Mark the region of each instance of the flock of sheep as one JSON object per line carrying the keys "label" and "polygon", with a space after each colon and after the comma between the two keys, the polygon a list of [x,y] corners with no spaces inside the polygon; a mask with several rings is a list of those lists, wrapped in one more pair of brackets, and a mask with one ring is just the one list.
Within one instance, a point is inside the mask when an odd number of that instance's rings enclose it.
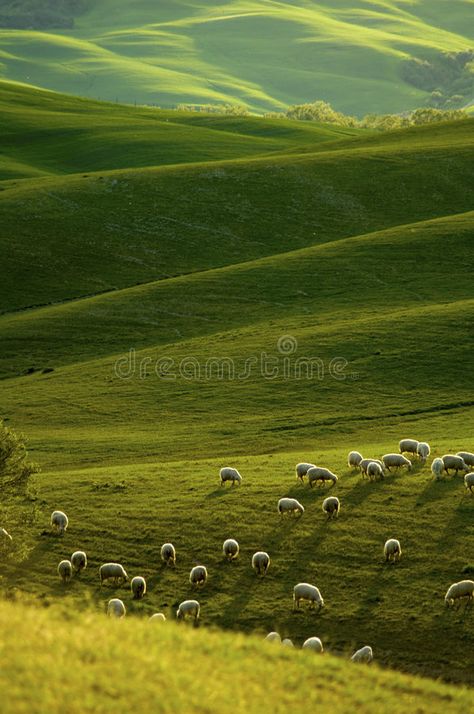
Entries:
{"label": "flock of sheep", "polygon": [[[364,458],[358,451],[351,451],[348,455],[348,467],[360,470],[362,476],[371,480],[384,479],[386,472],[404,467],[411,471],[412,462],[402,454],[407,453],[420,458],[424,464],[430,454],[430,446],[425,442],[419,442],[413,439],[402,439],[399,444],[399,453],[388,453],[380,459]],[[448,454],[433,460],[431,466],[433,477],[437,480],[441,479],[443,472],[465,472],[464,482],[467,489],[473,493],[474,481],[474,453],[459,451],[456,455]],[[309,463],[299,463],[296,467],[296,477],[302,484],[306,478],[311,488],[316,484],[321,486],[327,483],[337,485],[338,477],[328,469]],[[310,607],[319,610],[325,606],[320,590],[314,584],[298,583],[293,590],[293,609],[298,610],[302,601],[308,602]],[[68,582],[87,567],[87,554],[83,551],[75,551],[69,560],[61,560],[56,569],[63,584]],[[464,580],[450,585],[445,597],[445,604],[450,607],[463,598],[473,601],[474,595],[474,580]],[[100,585],[110,581],[117,586],[130,580],[121,563],[105,563],[99,567]],[[196,599],[181,601],[176,612],[177,620],[193,618],[196,623],[200,616],[200,604]],[[277,509],[280,515],[303,515],[304,507],[296,498],[284,497],[279,499]],[[269,553],[258,551],[252,555],[251,565],[257,576],[265,576],[271,563]],[[386,562],[400,560],[402,553],[401,545],[398,539],[390,538],[384,544],[384,557]],[[197,565],[190,571],[189,582],[193,587],[202,588],[208,580],[208,571],[204,565]],[[342,507],[337,496],[329,496],[323,500],[322,509],[328,519],[337,518]],[[68,517],[64,512],[57,510],[51,514],[51,527],[56,534],[63,535],[68,527]],[[225,467],[220,470],[221,487],[228,483],[241,485],[242,477],[236,468]],[[141,599],[145,596],[147,588],[145,577],[135,576],[129,581],[133,599]],[[112,598],[107,605],[107,615],[122,618],[126,613],[125,603],[120,598]],[[239,557],[239,543],[234,539],[226,539],[222,548],[223,555],[229,562]],[[161,548],[161,560],[168,566],[176,565],[176,551],[173,543],[165,543]],[[372,648],[367,645],[356,651],[351,658],[353,662],[370,662],[373,658]],[[303,644],[303,648],[323,653],[323,645],[318,637],[310,637]],[[278,642],[286,646],[294,646],[288,638],[282,640],[278,632],[270,632],[265,639],[272,642]],[[161,623],[167,619],[163,613],[154,613],[149,619]],[[5,541],[12,541],[11,536],[4,528],[0,528],[0,537]]]}

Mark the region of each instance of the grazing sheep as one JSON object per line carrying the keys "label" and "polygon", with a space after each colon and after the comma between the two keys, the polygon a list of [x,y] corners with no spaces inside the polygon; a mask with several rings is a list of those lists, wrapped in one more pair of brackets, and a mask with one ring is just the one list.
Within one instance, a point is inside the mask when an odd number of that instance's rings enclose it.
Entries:
{"label": "grazing sheep", "polygon": [[389,472],[393,468],[397,469],[406,466],[408,471],[410,471],[412,467],[412,463],[405,457],[403,455],[394,453],[383,455],[382,460],[385,467]]}
{"label": "grazing sheep", "polygon": [[353,468],[360,468],[360,464],[363,459],[362,455],[357,451],[351,451],[348,455],[348,459],[347,461],[348,467]]}
{"label": "grazing sheep", "polygon": [[206,567],[201,565],[199,565],[192,568],[190,572],[189,581],[192,586],[200,587],[204,586],[207,581],[208,577],[208,573]]}
{"label": "grazing sheep", "polygon": [[165,543],[161,548],[161,558],[164,563],[169,566],[175,566],[176,562],[176,552],[175,548],[172,543]]}
{"label": "grazing sheep", "polygon": [[372,461],[368,465],[366,469],[366,473],[369,480],[374,481],[378,479],[383,481],[384,477],[384,472],[382,466],[378,462]]}
{"label": "grazing sheep", "polygon": [[308,463],[299,463],[296,467],[296,478],[303,482],[308,470],[314,467],[314,464]]}
{"label": "grazing sheep", "polygon": [[234,560],[238,557],[239,553],[239,546],[238,542],[234,539],[226,539],[223,544],[223,555],[230,561]]}
{"label": "grazing sheep", "polygon": [[140,576],[134,576],[131,581],[131,590],[133,599],[142,599],[146,593],[147,588],[146,587],[146,582],[144,578]]}
{"label": "grazing sheep", "polygon": [[454,470],[457,477],[459,471],[463,471],[467,472],[470,470],[462,458],[462,457],[455,455],[448,454],[441,457],[443,461],[444,467],[445,472],[449,475],[449,470]]}
{"label": "grazing sheep", "polygon": [[110,617],[123,618],[126,613],[126,609],[124,604],[122,600],[117,598],[112,598],[114,599],[109,600],[107,607],[107,615]]}
{"label": "grazing sheep", "polygon": [[473,493],[474,481],[474,472],[469,472],[471,473],[466,474],[464,478],[465,487],[471,492],[471,495]]}
{"label": "grazing sheep", "polygon": [[68,526],[68,517],[64,512],[60,511],[54,511],[51,516],[51,525],[53,530],[60,535],[63,535],[66,530]]}
{"label": "grazing sheep", "polygon": [[400,454],[405,453],[403,452],[414,454],[412,455],[417,455],[417,451],[419,444],[418,440],[410,439],[402,439],[399,443],[399,448]]}
{"label": "grazing sheep", "polygon": [[340,500],[336,497],[332,496],[327,498],[323,501],[322,508],[323,512],[327,514],[327,518],[329,519],[333,518],[337,518],[339,513],[340,507]]}
{"label": "grazing sheep", "polygon": [[252,556],[252,567],[257,575],[265,576],[267,572],[271,562],[270,557],[267,552],[259,551]]}
{"label": "grazing sheep", "polygon": [[382,461],[378,459],[367,458],[363,458],[359,465],[363,477],[367,474],[367,470],[370,464],[373,463],[377,463],[382,469],[383,472],[384,470],[384,465]]}
{"label": "grazing sheep", "polygon": [[278,632],[272,631],[265,637],[265,641],[272,642],[276,642],[281,643],[281,637]]}
{"label": "grazing sheep", "polygon": [[352,655],[351,660],[353,662],[366,663],[370,663],[373,659],[373,652],[371,646],[365,646],[358,650]]}
{"label": "grazing sheep", "polygon": [[233,487],[236,482],[241,486],[242,479],[241,475],[236,469],[229,467],[225,467],[220,470],[220,474],[221,486],[224,485],[226,481],[230,481]]}
{"label": "grazing sheep", "polygon": [[72,554],[71,559],[71,563],[75,574],[79,573],[87,567],[87,554],[83,551],[77,551]]}
{"label": "grazing sheep", "polygon": [[457,452],[457,454],[456,455],[461,457],[467,466],[472,467],[474,467],[474,454],[470,452]]}
{"label": "grazing sheep", "polygon": [[12,542],[12,536],[8,533],[6,529],[2,527],[1,529],[0,527],[0,544],[6,544]]}
{"label": "grazing sheep", "polygon": [[286,638],[282,640],[282,644],[283,646],[294,647],[294,645],[291,639],[287,638]]}
{"label": "grazing sheep", "polygon": [[188,617],[193,617],[196,622],[199,618],[200,614],[200,605],[198,601],[194,600],[186,600],[181,602],[176,613],[176,617],[178,620],[185,619]]}
{"label": "grazing sheep", "polygon": [[163,613],[159,612],[161,613],[155,613],[149,617],[149,621],[158,622],[164,622],[166,621],[166,617]]}
{"label": "grazing sheep", "polygon": [[300,600],[306,600],[310,603],[309,607],[314,608],[317,604],[318,608],[318,612],[324,605],[324,601],[319,590],[316,586],[306,583],[299,583],[294,588],[293,593],[294,609],[299,609]]}
{"label": "grazing sheep", "polygon": [[400,559],[402,553],[400,543],[397,539],[390,539],[385,542],[384,548],[384,554],[386,562],[391,560],[395,561]]}
{"label": "grazing sheep", "polygon": [[57,572],[63,583],[68,583],[72,576],[72,563],[68,560],[62,560],[58,565]]}
{"label": "grazing sheep", "polygon": [[311,489],[316,481],[320,486],[327,482],[331,482],[334,486],[338,480],[337,476],[327,469],[322,467],[313,467],[307,471],[307,475],[308,481]]}
{"label": "grazing sheep", "polygon": [[316,652],[320,653],[324,652],[323,646],[320,638],[316,637],[311,637],[306,639],[302,646],[302,649],[310,649]]}
{"label": "grazing sheep", "polygon": [[465,580],[452,584],[449,588],[445,596],[445,603],[448,608],[454,605],[455,600],[459,600],[462,598],[467,597],[468,601],[472,601],[474,596],[474,581],[470,580]]}
{"label": "grazing sheep", "polygon": [[301,516],[304,512],[304,508],[300,502],[293,498],[286,497],[279,499],[277,508],[280,515],[288,514],[293,515],[299,514]]}
{"label": "grazing sheep", "polygon": [[423,463],[425,463],[427,459],[431,452],[429,444],[425,442],[420,442],[418,445],[417,449],[417,453]]}
{"label": "grazing sheep", "polygon": [[107,563],[100,566],[99,570],[100,580],[102,586],[107,580],[112,580],[115,585],[124,583],[129,579],[127,574],[122,565],[117,563]]}
{"label": "grazing sheep", "polygon": [[440,480],[442,475],[442,471],[444,470],[444,463],[442,459],[438,457],[434,459],[431,465],[431,471],[435,480]]}

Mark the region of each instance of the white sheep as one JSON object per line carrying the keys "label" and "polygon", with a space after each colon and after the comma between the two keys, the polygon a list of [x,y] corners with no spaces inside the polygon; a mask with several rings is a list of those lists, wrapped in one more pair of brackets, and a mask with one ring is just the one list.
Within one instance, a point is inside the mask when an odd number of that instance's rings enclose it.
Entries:
{"label": "white sheep", "polygon": [[326,513],[328,519],[337,518],[339,514],[340,508],[340,503],[339,498],[332,496],[326,498],[323,502],[322,507],[323,512]]}
{"label": "white sheep", "polygon": [[309,607],[314,608],[317,604],[318,608],[318,612],[324,605],[324,601],[319,590],[316,586],[306,583],[298,583],[293,590],[293,600],[294,604],[293,609],[299,609],[300,600],[306,600],[310,603]]}
{"label": "white sheep", "polygon": [[252,567],[257,575],[265,576],[267,572],[271,562],[270,557],[267,552],[261,551],[257,551],[252,557]]}
{"label": "white sheep", "polygon": [[287,638],[286,638],[284,639],[283,639],[281,644],[284,646],[290,647],[294,647],[294,645],[291,639]]}
{"label": "white sheep", "polygon": [[233,487],[237,482],[240,486],[242,482],[242,478],[240,474],[235,468],[229,467],[225,467],[220,470],[220,474],[221,486],[225,484],[226,481],[230,481]]}
{"label": "white sheep", "polygon": [[429,444],[425,442],[420,442],[418,445],[417,449],[417,453],[423,463],[425,463],[427,459],[431,452]]}
{"label": "white sheep", "polygon": [[311,637],[306,639],[302,646],[302,649],[310,649],[316,652],[320,653],[324,652],[323,646],[320,638],[316,637]]}
{"label": "white sheep", "polygon": [[7,531],[5,528],[1,527],[0,530],[0,544],[5,545],[10,543],[13,541],[12,537]]}
{"label": "white sheep", "polygon": [[351,660],[353,662],[366,663],[370,663],[373,659],[373,652],[371,646],[365,646],[358,650],[352,655]]}
{"label": "white sheep", "polygon": [[199,587],[203,587],[207,581],[208,577],[208,573],[206,567],[201,565],[196,565],[198,566],[193,567],[190,573],[189,577],[189,581],[192,586]]}
{"label": "white sheep", "polygon": [[469,469],[462,457],[456,455],[446,454],[441,457],[443,461],[444,467],[445,472],[449,475],[449,470],[454,470],[457,477],[459,471],[464,471],[468,473]]}
{"label": "white sheep", "polygon": [[467,597],[468,601],[472,601],[474,596],[474,581],[470,580],[465,580],[452,584],[449,588],[445,596],[445,603],[447,607],[453,606],[455,601],[465,597]]}
{"label": "white sheep", "polygon": [[57,570],[58,574],[61,579],[63,583],[68,583],[72,576],[72,563],[68,560],[62,560],[58,565]]}
{"label": "white sheep", "polygon": [[280,515],[288,514],[293,515],[299,514],[300,516],[303,515],[305,509],[300,502],[296,499],[288,497],[284,497],[279,499],[277,507],[278,511]]}
{"label": "white sheep", "polygon": [[384,477],[384,471],[382,466],[378,462],[372,461],[368,465],[366,469],[366,473],[369,480],[374,481],[378,479],[383,481]]}
{"label": "white sheep", "polygon": [[401,548],[400,542],[396,539],[388,539],[385,543],[384,547],[384,551],[385,561],[389,561],[391,560],[395,561],[400,559],[402,553]]}
{"label": "white sheep", "polygon": [[194,600],[186,600],[181,602],[176,613],[176,617],[178,620],[185,619],[188,617],[193,617],[196,622],[199,618],[200,614],[200,605],[198,601]]}
{"label": "white sheep", "polygon": [[132,578],[130,585],[133,599],[142,599],[146,593],[147,588],[146,584],[146,580],[141,576],[136,576]]}
{"label": "white sheep", "polygon": [[347,461],[348,467],[353,468],[360,468],[360,464],[363,459],[362,455],[357,451],[353,451],[349,452]]}
{"label": "white sheep", "polygon": [[384,470],[384,465],[382,461],[378,459],[372,458],[365,458],[360,461],[359,467],[361,471],[363,477],[367,474],[367,470],[369,466],[371,463],[375,463],[379,464],[382,469],[383,472]]}
{"label": "white sheep", "polygon": [[66,530],[68,526],[68,517],[64,512],[56,510],[52,513],[51,518],[51,525],[53,530],[60,535],[63,535]]}
{"label": "white sheep", "polygon": [[296,465],[296,478],[303,482],[308,470],[314,467],[314,464],[303,462]]}
{"label": "white sheep", "polygon": [[474,467],[474,454],[470,452],[457,452],[457,454],[456,455],[461,457],[467,466],[472,467]]}
{"label": "white sheep", "polygon": [[127,574],[125,570],[121,564],[112,562],[101,565],[99,569],[100,580],[102,586],[107,580],[112,580],[115,585],[124,583],[129,579]]}
{"label": "white sheep", "polygon": [[278,632],[272,631],[265,637],[265,641],[272,642],[276,642],[281,643],[281,637]]}
{"label": "white sheep", "polygon": [[338,477],[329,470],[325,468],[321,467],[313,467],[307,471],[307,475],[308,481],[311,488],[313,487],[314,483],[319,483],[317,484],[322,485],[328,482],[332,483],[334,485],[338,482]]}
{"label": "white sheep", "polygon": [[408,471],[410,471],[412,467],[412,463],[405,457],[403,455],[394,453],[383,455],[382,460],[385,467],[389,472],[393,468],[397,469],[406,466]]}
{"label": "white sheep", "polygon": [[126,613],[126,609],[124,604],[122,600],[117,598],[112,598],[114,599],[109,600],[107,607],[107,615],[110,617],[123,618]]}
{"label": "white sheep", "polygon": [[166,617],[163,613],[159,612],[161,613],[155,613],[149,617],[149,621],[154,622],[164,622],[166,621]]}
{"label": "white sheep", "polygon": [[176,551],[174,545],[171,543],[166,543],[162,545],[160,553],[161,554],[161,558],[164,563],[169,566],[175,566],[176,562]]}
{"label": "white sheep", "polygon": [[471,473],[466,474],[464,478],[465,487],[471,492],[471,495],[473,493],[474,481],[474,472],[469,472]]}
{"label": "white sheep", "polygon": [[71,562],[74,573],[79,573],[87,567],[87,554],[83,551],[75,551],[71,557]]}
{"label": "white sheep", "polygon": [[227,560],[231,561],[236,559],[239,554],[239,546],[238,542],[234,539],[226,539],[223,544],[223,554]]}
{"label": "white sheep", "polygon": [[399,450],[401,454],[405,452],[410,453],[416,456],[419,443],[417,440],[411,439],[402,439],[399,443]]}
{"label": "white sheep", "polygon": [[444,463],[442,459],[438,457],[432,461],[431,467],[431,471],[435,480],[440,480],[444,469]]}

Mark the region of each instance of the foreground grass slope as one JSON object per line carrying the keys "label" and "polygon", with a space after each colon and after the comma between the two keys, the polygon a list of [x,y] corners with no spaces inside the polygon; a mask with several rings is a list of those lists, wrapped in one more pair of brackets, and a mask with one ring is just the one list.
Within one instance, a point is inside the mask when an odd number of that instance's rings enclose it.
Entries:
{"label": "foreground grass slope", "polygon": [[[362,668],[326,655],[318,657],[306,652],[297,652],[270,646],[253,638],[204,632],[167,625],[158,630],[155,626],[134,621],[112,622],[93,614],[62,618],[54,612],[2,604],[0,611],[5,663],[0,673],[0,681],[5,695],[2,707],[5,714],[38,714],[45,711],[56,714],[64,711],[64,700],[70,713],[107,714],[111,705],[128,707],[131,701],[143,711],[166,712],[260,712],[264,710],[306,712],[311,705],[323,712],[343,712],[355,705],[362,711],[375,714],[383,708],[401,714],[414,707],[419,712],[455,714],[470,709],[471,693],[464,689],[381,670],[376,667]],[[34,665],[30,658],[31,647],[37,652]]]}
{"label": "foreground grass slope", "polygon": [[429,93],[404,82],[401,77],[401,65],[409,58],[429,59],[442,51],[461,51],[473,46],[468,28],[471,3],[460,0],[409,3],[393,1],[375,2],[269,2],[233,0],[219,3],[202,0],[198,2],[167,0],[158,5],[152,0],[131,3],[126,0],[95,0],[78,19],[74,30],[55,31],[1,30],[0,35],[3,74],[5,78],[101,99],[159,103],[168,106],[181,102],[239,102],[257,110],[273,109],[319,97],[332,102],[340,109],[352,113],[401,111],[422,105]]}

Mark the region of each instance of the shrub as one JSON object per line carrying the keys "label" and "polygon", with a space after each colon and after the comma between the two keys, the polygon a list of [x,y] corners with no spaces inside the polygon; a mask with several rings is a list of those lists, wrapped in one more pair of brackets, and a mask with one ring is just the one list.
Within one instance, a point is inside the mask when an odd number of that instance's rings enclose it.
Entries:
{"label": "shrub", "polygon": [[28,461],[28,455],[25,444],[25,440],[22,434],[18,435],[11,429],[5,426],[3,420],[0,420],[0,490],[11,489],[18,493],[26,494],[29,480],[31,475],[39,470],[37,465]]}

